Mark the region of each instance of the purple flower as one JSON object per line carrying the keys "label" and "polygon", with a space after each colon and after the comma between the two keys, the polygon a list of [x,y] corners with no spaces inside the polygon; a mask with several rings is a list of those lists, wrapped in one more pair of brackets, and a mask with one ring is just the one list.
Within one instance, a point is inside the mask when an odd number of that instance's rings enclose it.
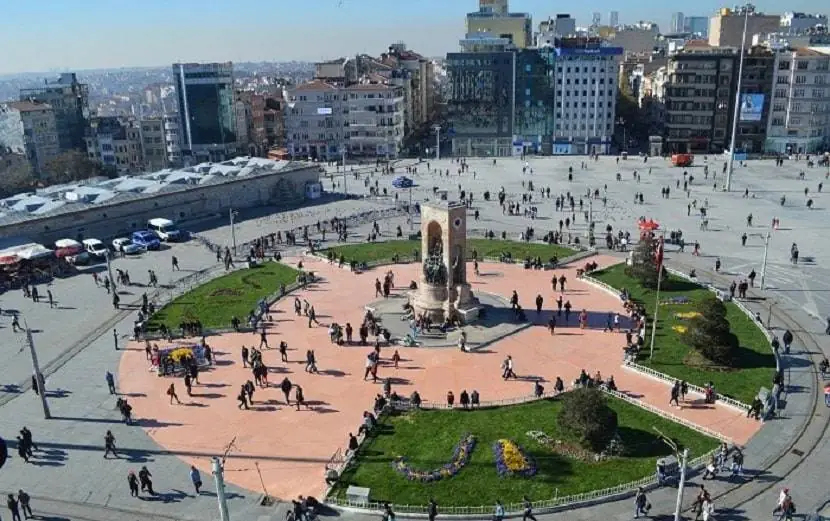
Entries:
{"label": "purple flower", "polygon": [[455,447],[451,461],[439,468],[429,471],[423,471],[412,468],[406,461],[405,457],[401,456],[392,463],[393,467],[411,481],[419,481],[424,483],[428,483],[455,476],[468,462],[476,443],[475,437],[470,434],[466,434]]}

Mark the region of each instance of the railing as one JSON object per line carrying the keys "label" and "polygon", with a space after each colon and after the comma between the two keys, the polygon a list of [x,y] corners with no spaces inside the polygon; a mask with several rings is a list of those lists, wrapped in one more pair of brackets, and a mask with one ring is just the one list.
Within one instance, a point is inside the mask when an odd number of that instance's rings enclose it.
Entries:
{"label": "railing", "polygon": [[[638,488],[652,489],[657,487],[656,474],[633,481],[598,490],[564,496],[558,496],[558,488],[555,498],[532,502],[533,509],[539,513],[545,513],[619,499],[629,496]],[[730,441],[720,434],[658,409],[637,399],[619,392],[600,387],[599,389],[607,394],[675,422],[720,441]],[[327,495],[326,503],[332,506],[363,512],[383,511],[384,503],[352,501]],[[491,504],[479,506],[440,506],[441,516],[484,516],[492,514],[494,508]],[[530,395],[509,399],[483,402],[475,408],[484,408],[533,402],[540,400],[560,398],[564,393],[548,392],[540,396]],[[334,468],[340,475],[351,463],[356,453],[348,452],[345,457],[340,458],[341,450],[337,450],[330,460],[330,468]],[[423,515],[427,514],[427,505],[405,505],[395,504],[394,509],[397,513],[406,514]],[[713,454],[717,453],[719,449],[715,449],[687,462],[691,474],[707,464]],[[524,503],[511,503],[503,505],[507,514],[515,514],[524,511],[525,507]],[[435,410],[455,408],[442,403],[422,402],[418,408]],[[405,402],[395,402],[392,406],[396,410],[412,410],[417,408]],[[361,446],[368,437],[363,436],[358,439]]]}

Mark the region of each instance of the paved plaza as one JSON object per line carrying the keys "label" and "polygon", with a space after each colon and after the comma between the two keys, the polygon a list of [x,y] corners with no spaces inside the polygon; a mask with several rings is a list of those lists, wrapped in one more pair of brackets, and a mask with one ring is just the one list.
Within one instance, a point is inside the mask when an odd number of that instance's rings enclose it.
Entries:
{"label": "paved plaza", "polygon": [[[57,309],[25,299],[19,290],[2,295],[0,431],[9,444],[10,459],[0,471],[0,491],[29,490],[37,514],[40,498],[49,498],[47,513],[70,519],[111,519],[103,508],[123,509],[137,519],[215,519],[217,503],[210,492],[196,497],[189,482],[188,464],[200,466],[207,491],[214,490],[205,462],[238,436],[227,463],[232,519],[278,519],[283,512],[256,506],[262,489],[254,464],[258,462],[268,494],[286,498],[299,493],[319,494],[323,463],[357,425],[380,387],[361,381],[366,348],[331,346],[324,327],[311,328],[293,317],[290,300],[278,301],[269,343],[288,339],[292,361],[313,347],[322,375],[307,375],[297,363],[286,364],[286,375],[302,384],[312,412],[287,410],[277,389],[258,391],[253,400],[277,400],[260,411],[238,411],[234,397],[240,383],[249,377],[239,358],[240,344],[259,344],[253,335],[210,337],[223,363],[207,374],[192,400],[204,406],[172,406],[165,402],[162,380],[148,372],[143,353],[126,344],[136,310],[113,310],[110,298],[88,273],[54,281],[49,287],[58,303]],[[825,239],[829,227],[827,195],[817,192],[828,171],[789,161],[780,169],[771,162],[752,161],[736,169],[730,194],[712,188],[723,183],[722,160],[709,157],[709,179],[704,178],[702,158],[686,172],[694,177],[688,197],[683,191],[683,169],[673,168],[663,159],[619,161],[605,157],[581,169],[582,158],[530,158],[527,165],[534,173],[522,174],[523,161],[470,159],[470,173],[458,176],[458,164],[444,160],[429,167],[451,170],[449,177],[428,173],[425,161],[416,173],[394,172],[415,178],[412,201],[434,200],[433,186],[448,191],[450,200],[457,198],[458,185],[472,194],[481,219],[467,218],[471,234],[507,231],[514,240],[529,226],[542,233],[555,229],[567,214],[555,212],[552,199],[540,199],[539,190],[550,186],[552,197],[569,191],[577,197],[597,188],[601,195],[589,206],[599,232],[607,225],[634,233],[639,215],[656,219],[665,230],[682,230],[687,244],[700,243],[702,256],[669,250],[668,265],[684,270],[694,267],[702,280],[723,287],[755,268],[760,278],[765,234],[771,233],[765,291],[752,293],[766,300],[749,303],[777,328],[788,327],[796,333],[796,347],[784,360],[786,387],[783,414],[760,429],[727,407],[671,409],[673,413],[746,444],[747,468],[769,468],[754,480],[724,495],[732,485],[718,481],[706,485],[715,492],[719,519],[756,519],[767,516],[781,487],[789,486],[801,513],[824,507],[826,490],[820,479],[830,460],[825,433],[828,418],[812,364],[821,350],[829,350],[823,324],[830,311],[830,247]],[[441,400],[448,389],[477,388],[484,399],[527,395],[533,387],[529,381],[503,382],[496,373],[504,353],[513,353],[520,374],[570,381],[581,368],[614,375],[619,387],[665,409],[669,391],[663,384],[621,369],[620,337],[597,330],[565,331],[552,337],[539,324],[472,355],[454,349],[406,350],[399,374],[384,366],[380,372],[396,376],[401,395],[416,387],[425,399]],[[392,175],[353,178],[347,172],[349,195],[368,195],[366,183],[388,189],[389,197],[350,199],[277,214],[243,213],[234,230],[239,244],[270,232],[390,207],[393,193],[408,201],[411,191],[391,188]],[[374,300],[373,274],[355,275],[308,257],[324,280],[301,295],[316,305],[322,322],[360,322],[364,305]],[[157,253],[115,260],[112,267],[129,270],[132,280],[145,283],[148,269],[155,269],[163,286],[215,265],[215,256],[194,240]],[[482,272],[500,274],[471,281],[474,288],[503,296],[518,288],[525,309],[533,310],[534,287],[545,288],[546,308],[553,300],[544,275],[509,266],[482,264]],[[27,387],[32,368],[20,334],[12,334],[10,310],[19,311],[33,330],[41,364],[46,370],[53,420],[43,420],[38,398]],[[574,307],[605,313],[619,308],[618,299],[582,284],[568,274]],[[522,184],[534,183],[538,219],[503,215],[494,196],[502,186],[511,200],[521,202]],[[549,516],[545,519],[630,519],[632,502],[628,500]],[[128,393],[140,421],[136,427],[123,427],[103,377],[107,370],[117,373],[120,391]],[[148,465],[160,496],[154,501],[129,498],[126,471]],[[41,450],[28,466],[16,456],[15,433],[24,425],[30,427]],[[225,221],[200,225],[198,232],[216,243],[230,244],[231,232]],[[103,460],[103,434],[111,428],[125,456],[119,461]],[[657,515],[673,510],[673,489],[651,495]],[[404,216],[380,220],[383,238],[392,238],[398,225],[406,232],[410,225]],[[136,303],[147,288],[137,285],[122,289],[122,304]],[[395,267],[398,286],[416,277],[412,266]],[[586,224],[578,211],[571,234],[585,238]],[[371,222],[353,228],[352,241],[364,241]],[[708,229],[701,230],[701,218],[691,204],[708,207]],[[790,264],[790,244],[797,243],[803,262]],[[269,367],[283,367],[274,351],[264,353]],[[171,271],[171,255],[177,255],[183,271]],[[621,259],[600,256],[601,267]],[[721,274],[712,273],[717,257],[722,260]],[[643,193],[644,205],[633,204],[635,193]],[[662,187],[671,187],[670,199],[661,198]],[[115,351],[112,329],[118,334],[120,351]],[[279,473],[297,475],[296,480],[279,479]],[[777,231],[770,227],[773,217],[781,220]],[[491,191],[491,202],[483,202],[483,191]],[[748,234],[747,246],[740,246],[742,233]],[[333,177],[343,190],[343,175]],[[284,373],[271,374],[272,385]]]}

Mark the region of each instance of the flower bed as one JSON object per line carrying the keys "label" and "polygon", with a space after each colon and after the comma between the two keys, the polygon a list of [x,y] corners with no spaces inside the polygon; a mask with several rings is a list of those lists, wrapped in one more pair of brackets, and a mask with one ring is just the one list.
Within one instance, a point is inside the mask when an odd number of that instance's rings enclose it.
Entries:
{"label": "flower bed", "polygon": [[536,474],[537,470],[536,466],[530,457],[526,455],[522,448],[512,440],[501,439],[493,444],[493,450],[496,462],[497,471],[500,476],[514,476],[531,477]]}
{"label": "flower bed", "polygon": [[456,475],[469,461],[472,452],[476,444],[476,440],[474,436],[466,433],[455,447],[451,461],[443,466],[437,469],[429,471],[423,471],[411,468],[404,457],[397,458],[393,463],[395,470],[402,474],[410,481],[419,481],[425,483],[433,482],[452,477]]}

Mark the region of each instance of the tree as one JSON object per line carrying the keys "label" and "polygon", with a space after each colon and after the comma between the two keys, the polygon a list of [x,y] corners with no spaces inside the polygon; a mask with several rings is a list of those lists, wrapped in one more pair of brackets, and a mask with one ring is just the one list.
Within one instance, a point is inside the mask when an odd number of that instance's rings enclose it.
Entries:
{"label": "tree", "polygon": [[633,252],[632,260],[630,265],[626,267],[626,274],[631,277],[636,279],[643,287],[650,289],[656,289],[658,282],[657,247],[654,240],[644,239],[638,242]]}
{"label": "tree", "polygon": [[594,388],[579,388],[564,395],[562,399],[563,405],[557,417],[557,423],[564,433],[577,441],[585,448],[597,453],[605,450],[608,445],[617,432],[618,420],[616,412],[609,407],[602,392]]}
{"label": "tree", "polygon": [[737,338],[731,333],[725,304],[715,296],[710,294],[696,303],[695,310],[699,315],[690,319],[688,328],[683,337],[684,341],[699,352],[705,358],[715,363],[726,366],[732,365],[736,359],[738,345]]}
{"label": "tree", "polygon": [[35,179],[31,168],[28,162],[24,160],[18,161],[7,160],[2,156],[0,156],[0,197],[7,197],[33,189]]}
{"label": "tree", "polygon": [[106,171],[102,165],[90,159],[82,152],[75,150],[72,150],[62,153],[46,162],[44,169],[43,180],[45,184],[59,184],[83,180],[98,176],[105,175]]}

